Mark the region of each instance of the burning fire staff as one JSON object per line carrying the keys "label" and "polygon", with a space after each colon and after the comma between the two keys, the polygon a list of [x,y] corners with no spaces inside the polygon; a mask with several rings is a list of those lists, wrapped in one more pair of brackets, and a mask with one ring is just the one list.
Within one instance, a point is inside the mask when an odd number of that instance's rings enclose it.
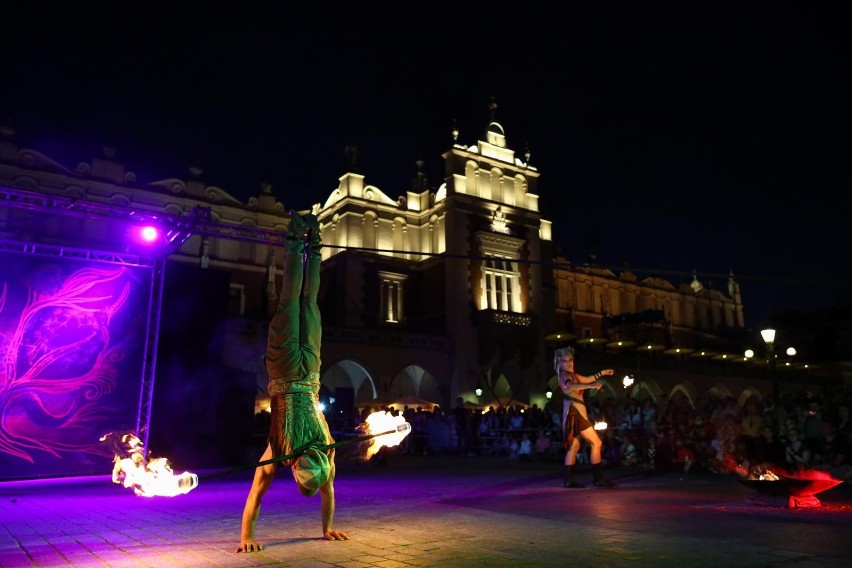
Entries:
{"label": "burning fire staff", "polygon": [[563,394],[563,416],[562,421],[564,436],[564,446],[566,450],[564,488],[581,488],[585,486],[574,480],[574,472],[578,452],[581,446],[581,439],[586,441],[591,445],[590,460],[594,476],[594,486],[612,487],[613,483],[603,477],[601,452],[602,442],[589,419],[584,397],[586,389],[600,389],[604,384],[599,380],[602,376],[615,374],[613,369],[603,369],[591,377],[581,375],[574,372],[574,351],[570,346],[556,350],[554,354],[554,369],[557,373],[559,386]]}
{"label": "burning fire staff", "polygon": [[290,467],[300,492],[307,497],[320,493],[323,540],[348,540],[347,533],[333,529],[335,502],[333,482],[335,474],[334,449],[319,448],[334,443],[324,416],[318,406],[321,334],[321,317],[317,302],[320,274],[320,229],[316,217],[310,214],[303,216],[293,212],[287,232],[283,270],[283,287],[276,312],[269,326],[265,363],[269,377],[268,392],[271,398],[271,424],[268,444],[260,462],[291,454],[296,449],[311,445],[305,452],[296,452],[294,459],[270,463],[257,467],[243,513],[240,540],[237,552],[262,551],[262,544],[255,540],[255,529],[263,496],[269,490],[279,462]]}

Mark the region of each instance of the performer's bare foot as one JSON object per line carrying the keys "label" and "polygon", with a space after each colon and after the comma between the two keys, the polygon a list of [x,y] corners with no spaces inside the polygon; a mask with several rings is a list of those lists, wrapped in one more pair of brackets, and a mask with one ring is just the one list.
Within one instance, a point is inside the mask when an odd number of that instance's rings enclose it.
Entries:
{"label": "performer's bare foot", "polygon": [[331,530],[324,533],[323,538],[325,540],[348,540],[348,534],[342,531]]}
{"label": "performer's bare foot", "polygon": [[318,220],[316,216],[312,214],[307,214],[303,216],[304,223],[308,226],[308,230],[306,240],[307,243],[313,253],[319,254],[322,247],[321,232]]}
{"label": "performer's bare foot", "polygon": [[240,543],[235,552],[239,553],[242,552],[246,552],[246,553],[258,551],[258,552],[263,550],[263,545],[260,543],[253,540],[248,541],[244,541]]}
{"label": "performer's bare foot", "polygon": [[319,225],[318,219],[315,214],[310,213],[302,215],[302,219],[309,229],[318,232],[320,228]]}

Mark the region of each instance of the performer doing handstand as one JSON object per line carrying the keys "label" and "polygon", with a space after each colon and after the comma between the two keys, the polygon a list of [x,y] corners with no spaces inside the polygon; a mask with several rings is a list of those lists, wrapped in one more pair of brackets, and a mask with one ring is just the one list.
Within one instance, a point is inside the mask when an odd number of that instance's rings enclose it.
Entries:
{"label": "performer doing handstand", "polygon": [[[308,444],[322,446],[334,443],[324,416],[318,406],[321,333],[321,317],[317,302],[320,273],[320,229],[316,217],[311,214],[303,216],[291,211],[291,220],[287,231],[283,272],[283,286],[277,310],[269,326],[265,364],[269,376],[268,393],[271,398],[271,421],[269,441],[260,461],[287,455]],[[255,540],[255,525],[259,516],[262,498],[272,483],[278,463],[289,466],[302,494],[310,497],[320,492],[323,540],[348,540],[347,533],[332,529],[335,509],[334,485],[335,467],[333,449],[321,451],[312,447],[293,459],[257,467],[243,513],[240,542],[236,552],[262,551],[262,544]]]}

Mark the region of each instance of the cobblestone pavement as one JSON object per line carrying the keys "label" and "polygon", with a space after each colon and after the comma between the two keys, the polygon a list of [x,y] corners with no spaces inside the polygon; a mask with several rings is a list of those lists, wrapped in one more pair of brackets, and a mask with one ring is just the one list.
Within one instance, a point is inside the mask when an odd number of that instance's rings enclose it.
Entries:
{"label": "cobblestone pavement", "polygon": [[[762,496],[730,475],[657,473],[627,469],[608,470],[607,476],[618,484],[615,488],[563,489],[560,464],[518,464],[501,457],[391,456],[382,464],[359,464],[340,460],[338,466],[336,528],[350,532],[350,541],[334,542],[320,540],[319,497],[304,498],[283,470],[264,501],[257,534],[266,547],[260,553],[236,554],[240,515],[250,483],[250,470],[222,476],[200,471],[201,484],[189,494],[173,497],[142,498],[100,476],[0,483],[0,567],[33,566],[187,567],[220,566],[376,567],[439,566],[444,568],[476,566],[509,567],[564,566],[589,567],[821,567],[848,566],[852,549],[852,494],[848,482],[819,494],[819,508],[789,508],[784,498]],[[583,471],[579,481],[591,481],[591,472]]]}

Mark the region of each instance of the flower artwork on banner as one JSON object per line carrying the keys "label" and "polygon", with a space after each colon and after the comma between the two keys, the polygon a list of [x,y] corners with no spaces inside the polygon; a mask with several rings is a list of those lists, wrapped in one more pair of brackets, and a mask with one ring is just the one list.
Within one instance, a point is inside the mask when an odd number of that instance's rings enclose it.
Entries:
{"label": "flower artwork on banner", "polygon": [[103,432],[136,420],[142,361],[140,345],[144,337],[145,319],[133,321],[132,311],[142,312],[136,304],[148,275],[124,266],[86,266],[75,260],[54,259],[47,261],[36,256],[0,255],[4,268],[0,283],[0,462],[0,478],[39,475],[81,474],[101,470],[106,449],[98,441]]}

